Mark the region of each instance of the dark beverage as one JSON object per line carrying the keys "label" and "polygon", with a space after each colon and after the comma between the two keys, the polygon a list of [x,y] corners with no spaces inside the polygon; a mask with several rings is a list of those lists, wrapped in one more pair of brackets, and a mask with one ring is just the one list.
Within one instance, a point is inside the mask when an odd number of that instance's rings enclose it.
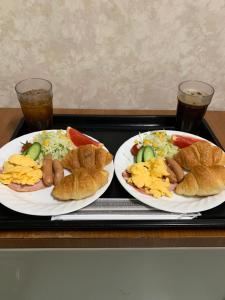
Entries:
{"label": "dark beverage", "polygon": [[178,85],[178,100],[176,118],[176,129],[183,131],[197,134],[199,133],[200,125],[206,112],[207,108],[211,101],[214,91],[213,87],[206,83],[199,81],[185,81]]}
{"label": "dark beverage", "polygon": [[200,105],[190,104],[180,101],[178,97],[177,112],[176,121],[177,125],[177,129],[183,131],[193,133],[198,133],[199,128],[203,118],[207,109],[208,105]]}
{"label": "dark beverage", "polygon": [[32,131],[48,129],[52,128],[52,118],[53,114],[52,97],[52,93],[46,90],[42,89],[39,89],[35,90],[30,90],[20,94],[18,96],[24,116],[26,122],[30,131]]}

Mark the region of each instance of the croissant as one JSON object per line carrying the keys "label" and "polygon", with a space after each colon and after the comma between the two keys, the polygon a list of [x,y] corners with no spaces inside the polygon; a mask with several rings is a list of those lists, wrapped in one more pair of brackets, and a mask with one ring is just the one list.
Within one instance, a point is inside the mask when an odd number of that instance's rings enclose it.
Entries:
{"label": "croissant", "polygon": [[62,163],[63,167],[71,171],[75,169],[80,167],[101,169],[112,161],[112,154],[108,152],[108,151],[101,147],[97,147],[91,144],[87,144],[89,145],[84,145],[77,148],[73,150],[69,151],[62,161]]}
{"label": "croissant", "polygon": [[94,169],[87,169],[82,167],[74,170],[72,174],[64,177],[53,189],[52,194],[56,199],[61,200],[79,200],[88,197],[92,195],[100,188],[107,183],[108,179],[108,172],[104,170]]}
{"label": "croissant", "polygon": [[174,158],[184,169],[189,170],[198,165],[208,166],[209,167],[215,165],[219,165],[224,166],[225,164],[225,154],[223,150],[218,147],[213,145],[206,141],[200,141],[192,144],[192,145],[182,149],[174,156]]}
{"label": "croissant", "polygon": [[178,184],[175,190],[176,193],[187,196],[205,196],[214,195],[219,193],[225,189],[225,167],[221,166],[214,166],[210,167],[202,166],[196,166],[184,177],[183,181]]}

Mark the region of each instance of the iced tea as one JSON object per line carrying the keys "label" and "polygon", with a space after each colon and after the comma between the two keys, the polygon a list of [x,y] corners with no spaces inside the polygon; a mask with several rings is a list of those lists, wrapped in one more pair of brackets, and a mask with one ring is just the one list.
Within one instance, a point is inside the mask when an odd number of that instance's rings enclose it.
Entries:
{"label": "iced tea", "polygon": [[52,128],[53,116],[53,110],[52,97],[53,99],[52,91],[52,87],[50,82],[44,79],[32,78],[34,79],[29,79],[22,81],[16,85],[16,90],[19,102],[20,102],[21,108],[23,112],[25,121],[27,123],[29,131],[35,131],[48,129]]}
{"label": "iced tea", "polygon": [[52,96],[48,91],[41,89],[37,90],[31,90],[26,92],[19,95],[19,99],[24,116],[26,122],[28,126],[30,131],[42,130],[46,129],[50,129],[52,126],[53,107],[52,104]]}

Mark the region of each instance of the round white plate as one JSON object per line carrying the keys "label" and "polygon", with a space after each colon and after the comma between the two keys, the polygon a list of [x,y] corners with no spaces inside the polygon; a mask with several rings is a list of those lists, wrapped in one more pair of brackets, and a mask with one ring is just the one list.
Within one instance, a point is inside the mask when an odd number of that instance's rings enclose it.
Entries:
{"label": "round white plate", "polygon": [[[53,187],[46,188],[38,191],[30,192],[17,192],[7,187],[6,185],[0,184],[0,203],[9,208],[15,211],[26,214],[42,216],[49,216],[69,213],[78,210],[87,206],[92,203],[96,200],[106,191],[112,180],[114,172],[114,166],[113,161],[104,168],[109,174],[108,182],[93,195],[84,199],[76,201],[77,200],[69,201],[59,201],[55,199],[51,196],[51,192]],[[0,150],[0,166],[2,166],[4,161],[7,160],[10,155],[15,153],[19,153],[21,148],[21,143],[25,143],[27,141],[31,141],[34,136],[41,132],[35,132],[33,133],[27,134],[17,138],[3,146]]]}
{"label": "round white plate", "polygon": [[[130,151],[133,145],[134,145],[134,141],[139,139],[139,135],[137,135],[124,142],[118,150],[115,156],[114,163],[115,169],[115,173],[119,181],[124,188],[135,198],[139,200],[145,204],[158,209],[170,212],[179,213],[191,213],[204,211],[215,207],[219,205],[225,201],[225,190],[219,194],[213,196],[203,197],[187,197],[179,195],[173,193],[173,198],[165,197],[165,196],[158,199],[146,194],[146,195],[140,192],[132,186],[126,182],[122,175],[122,173],[126,170],[128,166],[134,163],[134,158]],[[195,135],[178,131],[165,131],[170,135],[175,134],[203,139]],[[142,134],[148,133],[152,133],[150,132],[145,132]]]}

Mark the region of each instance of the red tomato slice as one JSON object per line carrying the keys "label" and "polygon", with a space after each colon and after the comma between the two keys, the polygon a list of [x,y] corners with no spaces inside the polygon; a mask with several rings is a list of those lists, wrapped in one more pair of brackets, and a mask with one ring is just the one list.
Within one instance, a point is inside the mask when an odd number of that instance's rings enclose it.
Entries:
{"label": "red tomato slice", "polygon": [[134,156],[136,156],[140,148],[138,145],[139,144],[134,144],[131,149],[131,154]]}
{"label": "red tomato slice", "polygon": [[102,145],[102,144],[94,140],[83,134],[79,131],[71,127],[67,127],[67,134],[69,138],[70,138],[74,145],[78,147],[82,145],[92,144],[96,146],[98,146]]}
{"label": "red tomato slice", "polygon": [[198,141],[201,141],[201,139],[189,137],[187,136],[176,135],[172,135],[172,143],[180,148],[184,148],[191,145],[192,144]]}

